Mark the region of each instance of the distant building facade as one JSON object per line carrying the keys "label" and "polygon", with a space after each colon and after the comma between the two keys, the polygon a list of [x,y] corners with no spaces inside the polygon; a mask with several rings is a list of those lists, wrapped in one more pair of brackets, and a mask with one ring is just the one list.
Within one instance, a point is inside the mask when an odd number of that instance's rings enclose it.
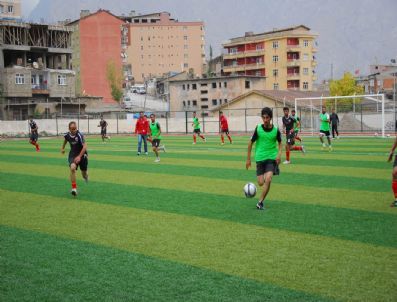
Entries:
{"label": "distant building facade", "polygon": [[266,80],[264,77],[254,76],[233,76],[223,77],[201,78],[181,78],[181,76],[176,76],[169,79],[168,88],[164,90],[169,92],[170,111],[209,111],[221,105],[226,105],[233,99],[249,91],[257,89],[263,89]]}
{"label": "distant building facade", "polygon": [[21,1],[19,0],[0,0],[0,20],[21,20],[22,16],[21,9]]}
{"label": "distant building facade", "polygon": [[80,19],[67,24],[73,28],[72,43],[73,52],[72,63],[73,69],[76,73],[76,95],[97,96],[102,96],[105,102],[112,102],[111,88],[107,76],[107,72],[109,64],[113,64],[116,72],[120,77],[122,73],[122,26],[125,21],[105,10],[99,10],[91,15],[89,11],[82,11]]}
{"label": "distant building facade", "polygon": [[315,70],[317,63],[315,56],[317,49],[315,41],[317,35],[311,32],[309,28],[303,25],[282,29],[276,29],[272,31],[256,34],[249,32],[242,37],[233,38],[223,44],[224,51],[223,58],[223,69],[224,75],[234,75],[267,76],[266,89],[283,90],[289,89],[294,90],[313,90],[313,83],[316,79]]}
{"label": "distant building facade", "polygon": [[205,34],[203,22],[179,22],[171,18],[169,13],[165,12],[136,16],[133,14],[128,17],[121,17],[129,23],[128,46],[126,52],[128,63],[131,64],[132,74],[136,83],[142,83],[147,79],[160,76],[170,72],[179,72],[192,70],[196,76],[201,76],[203,72],[203,66],[205,62]]}
{"label": "distant building facade", "polygon": [[71,27],[40,24],[34,24],[11,21],[0,20],[0,82],[3,100],[0,110],[0,115],[8,119],[24,119],[33,114],[44,114],[49,115],[60,111],[62,107],[66,112],[68,107],[73,107],[71,100],[75,95],[75,74],[71,68],[71,37],[72,31]]}

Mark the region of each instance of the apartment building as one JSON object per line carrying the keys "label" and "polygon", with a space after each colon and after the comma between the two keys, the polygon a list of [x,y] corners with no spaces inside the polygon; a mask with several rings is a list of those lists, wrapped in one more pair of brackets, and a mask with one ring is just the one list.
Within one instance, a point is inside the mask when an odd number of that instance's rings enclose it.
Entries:
{"label": "apartment building", "polygon": [[28,115],[39,113],[52,114],[61,110],[63,103],[65,112],[68,107],[72,109],[74,105],[70,102],[75,95],[75,89],[74,82],[75,74],[71,69],[71,39],[72,29],[65,26],[26,23],[4,20],[0,20],[0,84],[2,92],[3,101],[0,107],[0,116],[10,119],[27,119]]}
{"label": "apartment building", "polygon": [[82,10],[79,19],[67,24],[73,28],[72,41],[73,54],[72,59],[72,63],[73,69],[76,73],[76,95],[95,96],[103,97],[103,101],[109,103],[115,103],[112,98],[110,84],[107,78],[107,72],[109,64],[113,64],[117,73],[119,72],[118,76],[121,76],[123,51],[122,47],[123,25],[125,21],[105,10],[99,10],[95,13],[91,13],[87,10]]}
{"label": "apartment building", "polygon": [[0,0],[0,20],[20,20],[22,16],[21,11],[21,1],[19,0]]}
{"label": "apartment building", "polygon": [[249,91],[263,89],[265,86],[265,78],[260,76],[224,76],[208,78],[198,78],[190,77],[188,73],[186,78],[181,78],[182,75],[171,77],[168,81],[168,87],[164,90],[169,92],[170,111],[210,111],[219,106],[224,104],[228,104],[229,101]]}
{"label": "apartment building", "polygon": [[282,29],[277,29],[267,32],[256,34],[248,32],[242,37],[233,38],[223,44],[224,51],[223,58],[223,69],[224,75],[246,75],[267,76],[266,85],[265,89],[284,90],[288,89],[297,90],[313,90],[313,83],[316,79],[315,70],[317,63],[315,55],[317,51],[315,39],[318,35],[314,33],[307,27],[303,25],[298,26]]}
{"label": "apartment building", "polygon": [[147,79],[160,76],[170,72],[179,72],[192,70],[195,75],[201,76],[203,72],[203,66],[205,63],[205,34],[203,22],[179,22],[171,18],[169,13],[165,12],[136,16],[133,14],[128,17],[121,17],[129,23],[129,42],[126,52],[128,63],[131,63],[132,75],[137,83],[142,83]]}

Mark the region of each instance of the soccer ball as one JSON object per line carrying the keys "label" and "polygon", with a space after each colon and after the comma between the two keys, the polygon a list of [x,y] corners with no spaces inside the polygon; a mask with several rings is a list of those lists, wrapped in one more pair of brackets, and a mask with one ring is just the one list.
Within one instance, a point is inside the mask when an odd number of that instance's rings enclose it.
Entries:
{"label": "soccer ball", "polygon": [[248,183],[244,186],[244,190],[243,188],[246,197],[249,198],[253,198],[256,194],[257,190],[256,186],[252,183]]}

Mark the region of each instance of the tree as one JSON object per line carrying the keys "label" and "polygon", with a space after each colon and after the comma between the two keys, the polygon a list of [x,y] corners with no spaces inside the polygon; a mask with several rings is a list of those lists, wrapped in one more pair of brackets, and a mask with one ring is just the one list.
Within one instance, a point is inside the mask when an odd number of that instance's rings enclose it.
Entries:
{"label": "tree", "polygon": [[122,70],[118,71],[115,64],[113,60],[109,60],[107,64],[107,68],[106,73],[107,71],[107,79],[109,83],[112,97],[115,101],[120,102],[123,96],[122,83],[123,76],[122,75]]}
{"label": "tree", "polygon": [[[364,88],[356,83],[356,81],[351,73],[347,72],[343,76],[340,80],[334,80],[330,82],[330,96],[341,96],[360,95],[364,93]],[[362,99],[358,98],[356,99],[338,99],[337,101],[339,110],[345,109],[346,110],[351,110],[353,106],[353,102],[357,104],[361,103]],[[326,102],[328,106],[334,106],[334,100],[330,100]]]}

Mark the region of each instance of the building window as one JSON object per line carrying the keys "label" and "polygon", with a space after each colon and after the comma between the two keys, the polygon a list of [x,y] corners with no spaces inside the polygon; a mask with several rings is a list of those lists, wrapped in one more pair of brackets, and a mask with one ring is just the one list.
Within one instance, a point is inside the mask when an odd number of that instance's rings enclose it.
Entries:
{"label": "building window", "polygon": [[273,63],[274,62],[278,62],[279,59],[278,55],[274,55],[272,58]]}
{"label": "building window", "polygon": [[216,83],[212,83],[212,88],[216,88],[217,87]]}
{"label": "building window", "polygon": [[212,100],[212,105],[215,106],[217,105],[217,100],[215,99]]}
{"label": "building window", "polygon": [[188,63],[184,63],[184,68],[188,68]]}
{"label": "building window", "polygon": [[276,77],[278,76],[278,69],[273,69],[273,76]]}
{"label": "building window", "polygon": [[227,82],[224,82],[224,88],[227,88]]}
{"label": "building window", "polygon": [[304,61],[308,61],[309,55],[306,53],[303,54],[303,59]]}
{"label": "building window", "polygon": [[304,75],[308,75],[309,71],[309,69],[307,68],[303,68],[303,73]]}
{"label": "building window", "polygon": [[273,41],[272,43],[272,47],[275,49],[279,47],[279,41]]}
{"label": "building window", "polygon": [[57,77],[58,85],[66,86],[64,85],[68,84],[66,82],[66,75],[58,75]]}
{"label": "building window", "polygon": [[309,45],[309,41],[307,40],[303,40],[303,45],[304,47],[308,47]]}
{"label": "building window", "polygon": [[206,90],[201,90],[201,94],[208,94],[208,91]]}
{"label": "building window", "polygon": [[190,100],[188,100],[188,106],[190,106]]}
{"label": "building window", "polygon": [[187,90],[191,89],[190,88],[190,84],[187,84]]}
{"label": "building window", "polygon": [[257,76],[261,76],[262,75],[261,70],[260,72],[259,70],[255,72],[256,77]]}
{"label": "building window", "polygon": [[273,83],[273,89],[275,90],[279,90],[279,84],[277,83]]}
{"label": "building window", "polygon": [[188,38],[189,37],[185,35],[183,38],[185,39],[183,40],[187,40]]}
{"label": "building window", "polygon": [[248,89],[250,88],[250,81],[245,81],[245,88]]}
{"label": "building window", "polygon": [[229,101],[226,99],[224,99],[224,103],[227,103]]}
{"label": "building window", "polygon": [[20,85],[26,84],[25,83],[25,81],[24,74],[16,74],[15,77],[15,84]]}
{"label": "building window", "polygon": [[186,107],[186,103],[187,102],[183,101],[183,107]]}
{"label": "building window", "polygon": [[185,90],[185,84],[183,84],[182,87],[183,90]]}
{"label": "building window", "polygon": [[303,82],[303,89],[306,90],[308,89],[308,82]]}
{"label": "building window", "polygon": [[13,13],[13,6],[8,6],[8,13]]}
{"label": "building window", "polygon": [[197,84],[192,84],[192,90],[197,90]]}
{"label": "building window", "polygon": [[207,83],[201,83],[201,87],[206,87],[207,85]]}
{"label": "building window", "polygon": [[201,98],[201,100],[200,98],[201,102],[207,102],[208,100],[208,98]]}
{"label": "building window", "polygon": [[193,106],[197,106],[197,100],[193,100],[192,103]]}
{"label": "building window", "polygon": [[208,109],[208,105],[202,105],[201,108],[204,109]]}

